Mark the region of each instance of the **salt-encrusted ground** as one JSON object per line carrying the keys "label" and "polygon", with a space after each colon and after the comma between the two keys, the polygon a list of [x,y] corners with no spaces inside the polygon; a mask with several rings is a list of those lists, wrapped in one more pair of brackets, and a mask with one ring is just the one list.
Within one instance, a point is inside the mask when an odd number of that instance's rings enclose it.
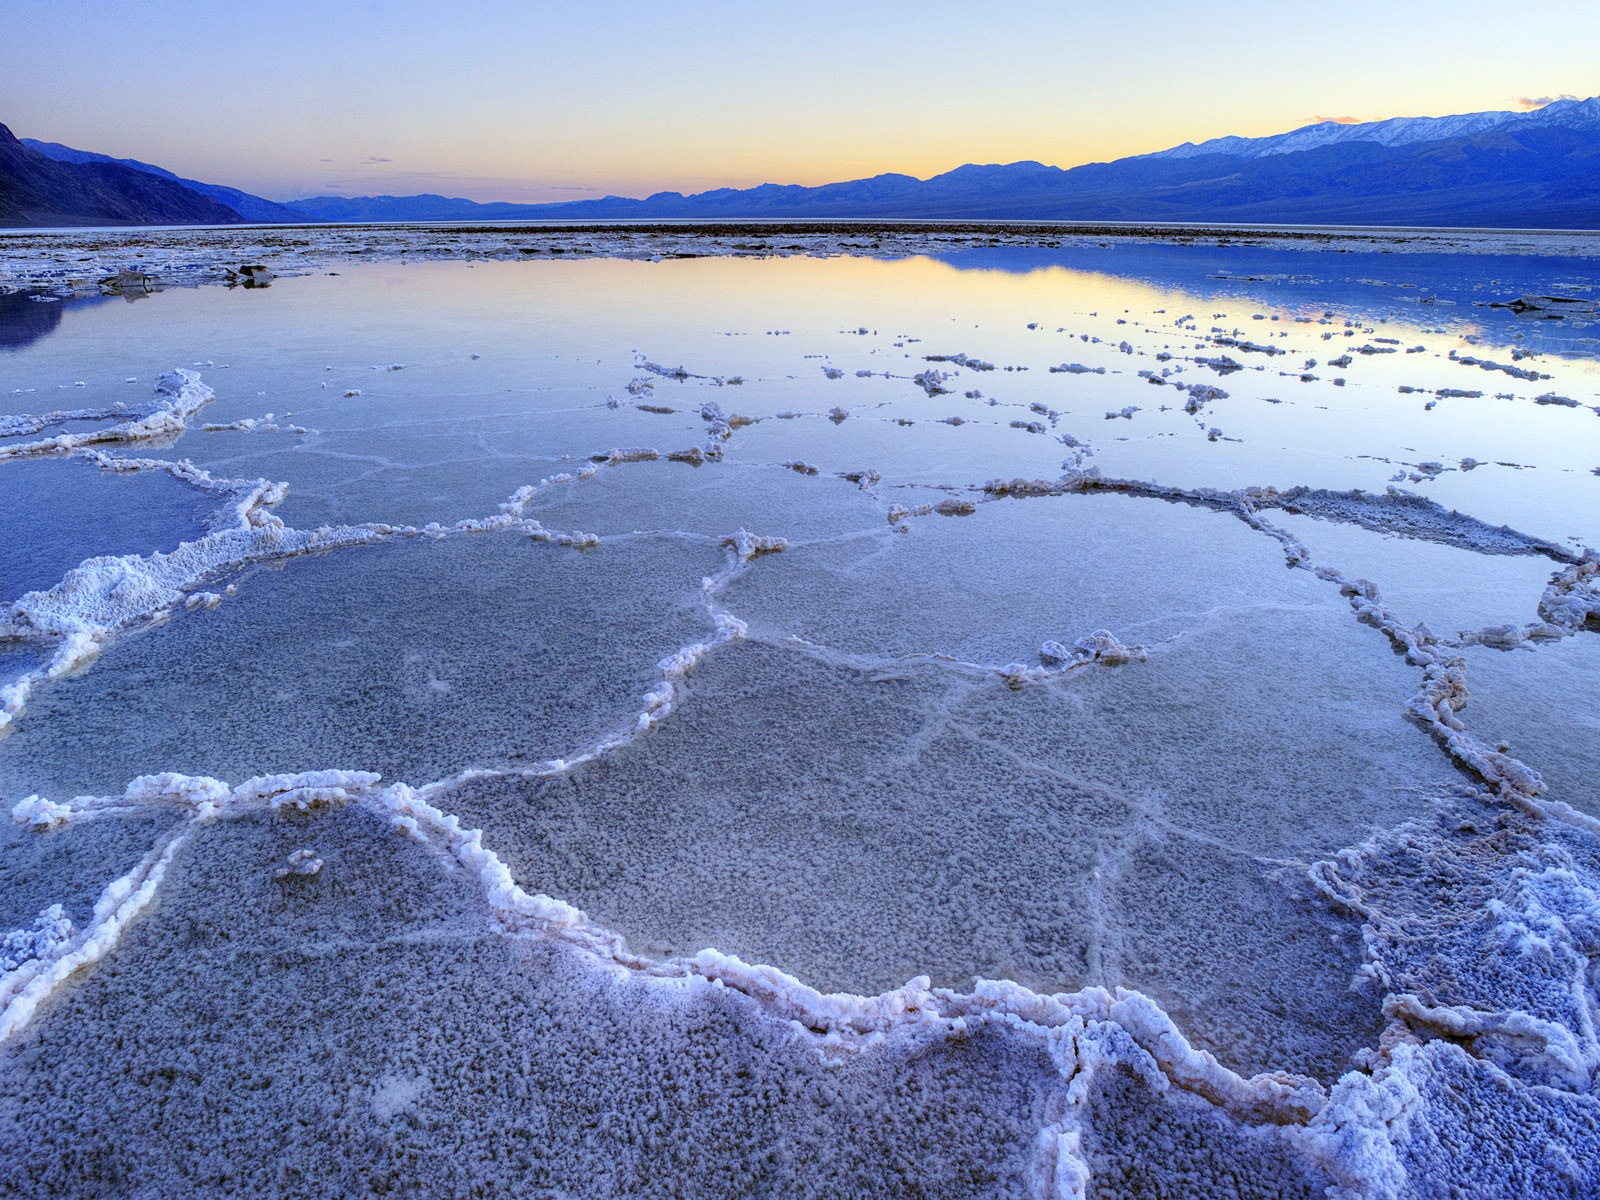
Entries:
{"label": "salt-encrusted ground", "polygon": [[215,282],[254,287],[280,275],[315,272],[331,266],[380,261],[516,261],[541,254],[652,260],[714,256],[755,257],[958,254],[978,254],[995,249],[1032,253],[1106,246],[1260,247],[1312,252],[1494,255],[1589,259],[1600,253],[1600,236],[1586,232],[1328,229],[1289,226],[1260,228],[1122,224],[1032,223],[804,222],[742,223],[713,222],[586,225],[474,224],[205,227],[192,229],[0,231],[0,285],[43,288],[59,295],[97,294],[102,280],[116,276],[118,290]]}
{"label": "salt-encrusted ground", "polygon": [[1596,963],[1600,961],[1600,709],[1593,695],[1600,454],[1593,245],[1579,236],[816,228],[773,230],[249,230],[0,237],[0,279],[45,289],[0,308],[0,584],[0,796],[15,815],[0,865],[0,1195],[317,1195],[1564,1196],[1600,1191]]}

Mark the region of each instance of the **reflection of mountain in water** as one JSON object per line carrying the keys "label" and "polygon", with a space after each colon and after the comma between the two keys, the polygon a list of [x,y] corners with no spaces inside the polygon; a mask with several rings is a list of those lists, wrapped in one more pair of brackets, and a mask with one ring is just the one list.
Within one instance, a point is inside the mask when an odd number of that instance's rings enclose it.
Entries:
{"label": "reflection of mountain in water", "polygon": [[102,302],[106,297],[83,297],[66,300],[39,302],[26,292],[0,292],[0,351],[21,349],[55,332],[62,320],[65,310]]}
{"label": "reflection of mountain in water", "polygon": [[[1234,302],[1310,311],[1334,306],[1343,314],[1361,314],[1365,320],[1380,320],[1399,312],[1430,321],[1456,319],[1507,330],[1536,323],[1541,339],[1566,343],[1564,350],[1592,356],[1594,326],[1585,313],[1559,320],[1542,313],[1520,317],[1511,310],[1487,305],[1551,290],[1550,259],[1537,256],[1430,253],[1342,252],[1337,256],[1269,247],[1124,243],[1095,246],[1029,247],[985,247],[937,251],[928,257],[959,270],[1023,275],[1053,270],[1085,272],[1131,281],[1175,294],[1170,302],[1176,305]],[[1581,268],[1555,286],[1560,293],[1588,301],[1600,293],[1600,278]]]}
{"label": "reflection of mountain in water", "polygon": [[0,349],[17,349],[29,345],[53,332],[61,321],[64,304],[60,302],[39,303],[25,293],[0,293]]}

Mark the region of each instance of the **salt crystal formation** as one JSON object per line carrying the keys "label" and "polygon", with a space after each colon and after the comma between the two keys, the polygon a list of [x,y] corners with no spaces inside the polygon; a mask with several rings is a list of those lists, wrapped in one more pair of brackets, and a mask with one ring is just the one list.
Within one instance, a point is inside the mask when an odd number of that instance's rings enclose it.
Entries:
{"label": "salt crystal formation", "polygon": [[[262,231],[61,235],[43,249],[0,245],[0,281],[29,286],[63,317],[1,360],[0,666],[0,1081],[0,1193],[39,1196],[557,1195],[1540,1197],[1600,1193],[1600,714],[1593,691],[1600,616],[1600,433],[1592,308],[1559,297],[1592,286],[1593,239],[1529,235],[1356,235],[1196,247],[1041,232],[691,234],[626,230],[322,230],[274,251]],[[236,263],[275,283],[203,321],[215,341],[176,368],[103,333],[110,315],[142,332],[171,285],[223,281]],[[99,304],[139,244],[140,305]],[[200,329],[207,291],[159,337]],[[673,256],[717,252],[716,286]]]}

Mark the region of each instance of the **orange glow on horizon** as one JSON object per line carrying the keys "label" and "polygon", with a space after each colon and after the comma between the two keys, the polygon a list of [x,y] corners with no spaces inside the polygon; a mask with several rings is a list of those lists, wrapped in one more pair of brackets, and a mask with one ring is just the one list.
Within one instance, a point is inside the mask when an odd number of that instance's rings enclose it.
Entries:
{"label": "orange glow on horizon", "polygon": [[[1123,6],[1022,0],[979,18],[953,0],[888,0],[869,7],[835,0],[753,6],[710,0],[679,7],[615,0],[596,6],[522,6],[470,0],[447,16],[421,0],[284,0],[273,6],[206,5],[190,0],[92,6],[12,0],[27,15],[0,59],[0,113],[15,134],[156,164],[181,175],[281,200],[324,193],[352,195],[437,193],[479,200],[534,202],[777,183],[810,186],[896,172],[924,179],[969,163],[1036,161],[1065,169],[1227,136],[1261,137],[1306,125],[1305,113],[1434,115],[1533,108],[1594,86],[1593,46],[1600,43],[1600,7],[1587,0],[1548,0],[1537,21],[1508,21],[1498,0],[1420,0],[1405,6],[1355,0],[1372,13],[1332,24],[1313,10],[1221,0],[1207,22],[1170,0]],[[129,87],[129,62],[182,63],[184,87]],[[263,65],[262,88],[241,86],[240,61]],[[1314,38],[1315,57],[1283,52]],[[1380,13],[1385,36],[1370,34]]]}

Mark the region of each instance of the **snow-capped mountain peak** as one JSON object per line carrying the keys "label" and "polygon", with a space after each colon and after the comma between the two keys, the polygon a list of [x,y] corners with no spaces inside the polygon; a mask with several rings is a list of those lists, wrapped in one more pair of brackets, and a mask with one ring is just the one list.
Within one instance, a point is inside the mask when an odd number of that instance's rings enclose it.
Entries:
{"label": "snow-capped mountain peak", "polygon": [[1472,136],[1505,125],[1551,125],[1600,130],[1600,97],[1583,100],[1559,100],[1531,112],[1493,111],[1437,117],[1401,117],[1362,123],[1318,122],[1283,134],[1254,138],[1226,136],[1199,143],[1191,143],[1139,157],[1150,159],[1180,159],[1212,154],[1257,159],[1356,141],[1375,142],[1389,147]]}

